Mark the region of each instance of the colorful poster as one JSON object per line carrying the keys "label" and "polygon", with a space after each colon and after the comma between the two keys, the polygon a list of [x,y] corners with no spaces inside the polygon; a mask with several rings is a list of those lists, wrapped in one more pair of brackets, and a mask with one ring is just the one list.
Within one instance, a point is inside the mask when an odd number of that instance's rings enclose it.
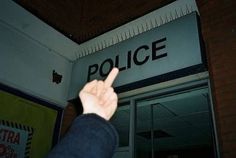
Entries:
{"label": "colorful poster", "polygon": [[0,92],[0,158],[22,158],[26,157],[41,158],[45,157],[50,150],[52,146],[55,142],[56,134],[58,137],[61,118],[62,109],[58,108],[53,108],[45,104],[46,102],[41,101],[30,96],[17,92],[17,95],[11,92],[7,92],[1,89]]}
{"label": "colorful poster", "polygon": [[18,158],[29,157],[30,150],[31,146],[31,143],[33,135],[33,128],[19,124],[15,122],[11,122],[3,120],[0,120],[0,157]]}

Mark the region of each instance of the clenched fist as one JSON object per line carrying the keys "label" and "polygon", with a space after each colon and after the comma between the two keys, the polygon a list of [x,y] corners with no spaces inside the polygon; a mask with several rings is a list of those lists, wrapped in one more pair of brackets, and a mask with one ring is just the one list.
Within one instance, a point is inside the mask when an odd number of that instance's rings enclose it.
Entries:
{"label": "clenched fist", "polygon": [[105,81],[98,80],[94,80],[86,84],[81,91],[80,90],[79,96],[81,100],[83,108],[83,114],[94,113],[102,117],[107,120],[111,118],[115,111],[117,107],[118,98],[117,95],[112,87],[112,84],[117,76],[119,71],[117,68],[113,68],[111,72],[109,74]]}

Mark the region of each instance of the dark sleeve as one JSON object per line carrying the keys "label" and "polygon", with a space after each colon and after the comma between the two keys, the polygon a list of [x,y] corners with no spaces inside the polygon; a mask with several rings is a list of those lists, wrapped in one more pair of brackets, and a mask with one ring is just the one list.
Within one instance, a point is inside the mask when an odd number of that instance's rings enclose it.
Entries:
{"label": "dark sleeve", "polygon": [[115,150],[118,144],[118,135],[115,129],[112,124],[99,116],[95,114],[88,114],[82,115],[77,117],[74,121],[70,129],[66,135],[52,150],[47,157],[50,158],[106,158],[112,158]]}

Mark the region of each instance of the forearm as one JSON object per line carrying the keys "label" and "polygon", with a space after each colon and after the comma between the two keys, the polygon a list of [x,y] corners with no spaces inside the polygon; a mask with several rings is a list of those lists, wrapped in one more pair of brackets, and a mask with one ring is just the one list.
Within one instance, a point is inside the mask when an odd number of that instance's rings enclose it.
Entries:
{"label": "forearm", "polygon": [[69,157],[88,158],[111,158],[117,146],[118,142],[118,135],[115,129],[111,124],[111,123],[107,121],[99,116],[94,114],[85,114],[87,115],[82,115],[76,118],[67,134],[54,148],[49,154],[48,158],[58,157],[57,158],[64,157],[71,158]]}

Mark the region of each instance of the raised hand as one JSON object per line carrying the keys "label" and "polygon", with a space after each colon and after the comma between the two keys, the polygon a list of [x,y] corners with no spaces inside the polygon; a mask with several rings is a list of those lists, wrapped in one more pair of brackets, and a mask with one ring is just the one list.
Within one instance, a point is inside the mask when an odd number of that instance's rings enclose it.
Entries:
{"label": "raised hand", "polygon": [[80,90],[79,96],[81,100],[83,108],[83,114],[94,113],[102,117],[107,120],[111,118],[115,111],[117,107],[118,98],[117,95],[112,87],[112,85],[119,71],[117,68],[113,68],[111,72],[109,74],[105,81],[100,81],[94,80],[86,84],[81,91]]}

